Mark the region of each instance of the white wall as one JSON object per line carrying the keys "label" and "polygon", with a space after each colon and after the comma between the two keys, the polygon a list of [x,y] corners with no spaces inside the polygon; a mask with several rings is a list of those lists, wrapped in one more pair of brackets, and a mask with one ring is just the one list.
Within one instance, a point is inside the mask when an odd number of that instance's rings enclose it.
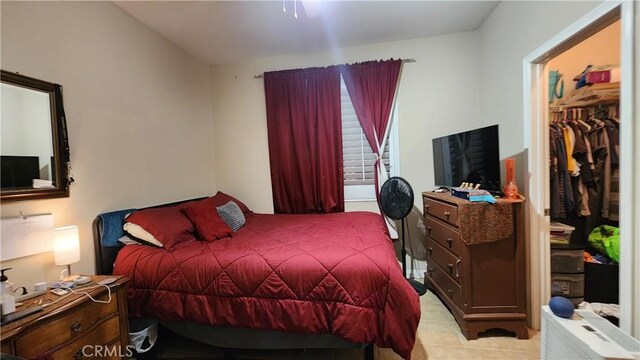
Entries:
{"label": "white wall", "polygon": [[[419,193],[433,189],[432,138],[477,127],[478,87],[477,37],[474,31],[412,40],[336,49],[334,51],[305,56],[286,56],[254,59],[240,63],[212,66],[213,109],[216,165],[216,182],[220,189],[233,194],[246,201],[253,210],[260,212],[273,212],[263,81],[252,76],[268,71],[393,58],[414,58],[417,62],[404,64],[398,92],[399,120],[400,175],[406,178],[412,185],[416,194],[416,204],[421,208],[422,200]],[[377,210],[375,203],[352,203],[347,203],[347,210]]]}
{"label": "white wall", "polygon": [[[96,215],[102,212],[130,207],[139,207],[210,194],[215,190],[209,67],[186,53],[109,2],[3,2],[1,6],[1,55],[2,69],[61,84],[70,140],[72,172],[78,184],[72,188],[70,198],[6,203],[1,206],[2,217],[16,216],[21,210],[27,213],[53,212],[56,226],[76,224],[80,227],[82,262],[71,266],[74,273],[94,273],[94,258],[91,225]],[[50,253],[3,262],[1,267],[13,267],[8,276],[16,285],[29,285],[39,281],[56,279],[60,267],[53,266],[53,257]]]}
{"label": "white wall", "polygon": [[482,126],[498,123],[500,127],[500,150],[501,158],[516,157],[516,182],[521,188],[525,185],[524,140],[523,104],[524,100],[523,87],[523,60],[528,54],[598,5],[599,1],[502,1],[478,30],[480,72],[479,103],[479,119]]}
{"label": "white wall", "polygon": [[[480,92],[479,115],[481,124],[500,123],[500,150],[502,158],[516,157],[516,183],[520,186],[520,193],[526,193],[525,181],[528,177],[525,161],[527,157],[527,151],[542,151],[542,149],[524,149],[524,132],[523,107],[525,96],[523,82],[523,61],[525,57],[601,3],[594,1],[578,1],[574,2],[501,2],[478,30],[480,61]],[[537,276],[539,269],[540,255],[538,251],[538,239],[527,239],[527,257],[528,265],[527,280],[528,310],[530,326],[539,327],[540,286]],[[529,219],[525,219],[525,228],[529,228]]]}

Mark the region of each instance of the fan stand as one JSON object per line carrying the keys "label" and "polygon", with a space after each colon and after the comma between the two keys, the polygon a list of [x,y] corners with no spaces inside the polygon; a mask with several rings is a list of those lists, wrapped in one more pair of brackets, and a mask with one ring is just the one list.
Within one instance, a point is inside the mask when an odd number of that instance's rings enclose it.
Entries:
{"label": "fan stand", "polygon": [[402,261],[403,275],[418,294],[421,296],[425,294],[427,290],[424,284],[414,279],[407,278],[406,259],[407,252],[405,246],[405,222],[406,216],[401,219],[402,233],[402,246],[401,253]]}

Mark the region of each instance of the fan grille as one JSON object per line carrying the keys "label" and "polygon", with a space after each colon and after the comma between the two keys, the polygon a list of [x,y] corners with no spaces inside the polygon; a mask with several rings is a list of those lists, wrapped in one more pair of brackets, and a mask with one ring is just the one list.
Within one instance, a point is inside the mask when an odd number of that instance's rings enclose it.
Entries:
{"label": "fan grille", "polygon": [[391,177],[383,184],[380,193],[381,208],[385,215],[394,220],[399,220],[407,216],[413,207],[414,195],[412,188],[407,181],[400,177]]}

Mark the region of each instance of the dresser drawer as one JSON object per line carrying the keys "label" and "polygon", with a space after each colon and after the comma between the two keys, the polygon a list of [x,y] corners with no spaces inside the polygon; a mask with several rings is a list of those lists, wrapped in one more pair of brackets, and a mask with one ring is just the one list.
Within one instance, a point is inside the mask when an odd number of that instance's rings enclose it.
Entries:
{"label": "dresser drawer", "polygon": [[[90,358],[91,359],[114,359],[118,358],[118,350],[124,355],[125,349],[111,348],[115,346],[120,335],[119,316],[114,316],[102,323],[97,327],[52,354],[54,360],[60,359],[61,360]],[[110,351],[105,351],[104,346],[109,344]]]}
{"label": "dresser drawer", "polygon": [[424,214],[430,215],[440,219],[452,225],[457,227],[458,214],[458,210],[457,206],[451,204],[438,201],[424,197]]}
{"label": "dresser drawer", "polygon": [[[428,259],[440,266],[441,269],[457,282],[460,283],[461,260],[457,257],[446,250],[438,243],[429,237],[426,240]],[[430,262],[429,265],[433,265]]]}
{"label": "dresser drawer", "polygon": [[2,342],[0,351],[5,354],[11,354],[13,353],[11,343],[7,342]]}
{"label": "dresser drawer", "polygon": [[459,309],[464,309],[464,304],[462,291],[462,287],[459,285],[437,265],[429,263],[430,258],[427,258],[428,263],[427,274],[431,282],[437,289],[441,295],[446,297],[454,303]]}
{"label": "dresser drawer", "polygon": [[433,217],[427,215],[425,218],[425,224],[426,234],[445,248],[460,257],[462,253],[462,246],[463,246],[459,231],[447,225]]}
{"label": "dresser drawer", "polygon": [[[74,311],[67,314],[58,319],[49,322],[34,329],[17,339],[15,344],[17,353],[27,358],[47,352],[58,345],[78,337],[82,336],[96,324],[107,317],[118,312],[118,302],[116,296],[112,296],[112,300],[107,304],[90,302]],[[107,296],[102,296],[97,299],[104,300],[108,300]]]}

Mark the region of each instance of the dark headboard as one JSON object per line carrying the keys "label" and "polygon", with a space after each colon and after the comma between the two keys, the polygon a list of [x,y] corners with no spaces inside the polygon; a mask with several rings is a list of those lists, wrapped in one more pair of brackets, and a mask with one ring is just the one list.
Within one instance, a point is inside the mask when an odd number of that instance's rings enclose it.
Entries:
{"label": "dark headboard", "polygon": [[[101,241],[102,227],[103,226],[101,218],[98,215],[93,222],[93,228],[94,246],[96,262],[96,275],[108,275],[112,274],[114,262],[121,247],[107,247],[103,246]],[[140,209],[139,210],[154,208],[168,207],[191,201],[201,200],[207,197],[201,197],[199,198],[189,199],[176,202],[152,206]]]}

